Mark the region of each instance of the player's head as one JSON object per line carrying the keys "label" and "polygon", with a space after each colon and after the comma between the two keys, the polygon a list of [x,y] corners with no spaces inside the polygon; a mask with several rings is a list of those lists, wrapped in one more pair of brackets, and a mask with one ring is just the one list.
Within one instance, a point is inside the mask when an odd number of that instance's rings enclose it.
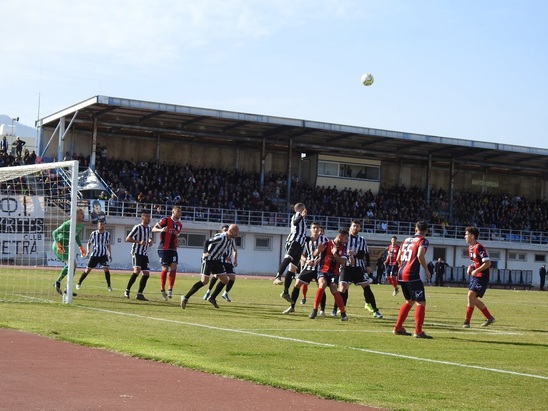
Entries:
{"label": "player's head", "polygon": [[312,222],[310,226],[310,229],[311,237],[316,238],[320,235],[321,231],[321,228],[318,222]]}
{"label": "player's head", "polygon": [[472,226],[469,226],[465,228],[465,239],[468,244],[474,244],[479,236],[479,231],[476,227]]}
{"label": "player's head", "polygon": [[76,219],[77,223],[82,222],[84,219],[84,210],[81,208],[77,208],[76,213]]}
{"label": "player's head", "polygon": [[423,235],[427,233],[429,226],[428,228],[428,223],[424,221],[419,221],[416,223],[415,230],[417,232],[423,234]]}
{"label": "player's head", "polygon": [[355,235],[361,231],[361,224],[360,220],[354,219],[351,223],[349,232],[351,233],[349,234]]}
{"label": "player's head", "polygon": [[238,225],[235,224],[231,224],[228,229],[227,232],[229,237],[231,238],[235,238],[237,237],[239,233],[239,229]]}
{"label": "player's head", "polygon": [[391,244],[393,244],[393,245],[397,243],[397,236],[392,236],[391,239]]}
{"label": "player's head", "polygon": [[294,211],[297,212],[301,212],[305,210],[306,208],[304,204],[302,203],[296,203],[294,206]]}
{"label": "player's head", "polygon": [[337,233],[337,235],[334,241],[334,242],[337,246],[343,244],[344,244],[348,241],[349,231],[346,229],[339,229]]}
{"label": "player's head", "polygon": [[174,219],[178,219],[181,217],[182,211],[180,206],[174,206],[172,209],[172,218]]}
{"label": "player's head", "polygon": [[151,214],[147,211],[142,211],[141,214],[141,222],[144,226],[148,226],[150,222],[151,218]]}
{"label": "player's head", "polygon": [[227,224],[223,225],[221,228],[221,232],[227,232],[229,228],[229,225]]}
{"label": "player's head", "polygon": [[104,231],[105,227],[105,222],[101,220],[100,219],[97,223],[97,230],[102,231]]}

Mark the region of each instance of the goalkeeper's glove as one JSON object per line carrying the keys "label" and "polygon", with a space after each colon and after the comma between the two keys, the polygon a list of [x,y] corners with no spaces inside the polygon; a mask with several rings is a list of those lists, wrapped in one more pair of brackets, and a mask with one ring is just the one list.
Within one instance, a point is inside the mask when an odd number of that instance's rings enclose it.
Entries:
{"label": "goalkeeper's glove", "polygon": [[82,256],[84,256],[88,253],[86,253],[86,249],[82,246],[80,246],[79,249]]}
{"label": "goalkeeper's glove", "polygon": [[59,254],[64,254],[64,249],[63,245],[59,242],[57,242],[57,250]]}

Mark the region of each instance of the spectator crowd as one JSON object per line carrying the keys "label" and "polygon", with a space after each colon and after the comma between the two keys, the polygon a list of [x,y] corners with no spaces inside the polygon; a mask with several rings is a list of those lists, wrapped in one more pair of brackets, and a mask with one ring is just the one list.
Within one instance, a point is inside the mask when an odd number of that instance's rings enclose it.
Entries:
{"label": "spectator crowd", "polygon": [[[442,189],[432,189],[429,193],[416,187],[395,186],[387,188],[382,186],[376,195],[369,190],[319,186],[314,187],[302,182],[295,176],[291,180],[291,197],[288,203],[305,202],[310,215],[358,218],[369,220],[413,222],[423,218],[433,224],[487,227],[492,228],[548,232],[548,201],[540,199],[530,200],[519,195],[458,191],[454,193],[452,214],[448,193]],[[113,193],[109,198],[104,192],[100,195],[112,206],[126,201],[137,207],[141,204],[157,204],[162,207],[174,205],[219,209],[282,212],[286,211],[287,176],[280,173],[269,172],[265,174],[261,189],[260,173],[243,170],[166,163],[134,162],[130,160],[107,160],[105,148],[97,157],[96,171],[109,185]],[[2,153],[1,166],[36,163],[36,155],[25,150],[23,157],[7,158],[8,154]],[[81,156],[71,158],[78,159],[84,165],[89,164],[89,158]]]}

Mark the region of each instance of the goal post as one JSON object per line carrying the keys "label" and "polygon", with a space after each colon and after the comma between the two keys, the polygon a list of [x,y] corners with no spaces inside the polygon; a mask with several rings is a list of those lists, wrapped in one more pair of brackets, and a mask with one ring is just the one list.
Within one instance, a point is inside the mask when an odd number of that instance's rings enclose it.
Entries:
{"label": "goal post", "polygon": [[[75,239],[78,202],[78,160],[20,166],[0,167],[0,302],[49,302],[61,300],[66,303],[72,303],[73,274],[75,269],[75,260],[78,249]],[[53,242],[52,232],[66,221],[70,221],[67,243],[68,273],[61,284],[62,295],[59,294],[54,285],[65,265],[56,255],[52,248]]]}

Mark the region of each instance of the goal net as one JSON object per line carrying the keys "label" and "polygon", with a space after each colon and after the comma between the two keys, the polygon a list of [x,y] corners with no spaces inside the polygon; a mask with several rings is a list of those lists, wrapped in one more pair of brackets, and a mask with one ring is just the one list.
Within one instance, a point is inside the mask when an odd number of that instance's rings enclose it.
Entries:
{"label": "goal net", "polygon": [[78,160],[61,162],[9,167],[0,167],[0,301],[5,302],[72,302],[72,275],[66,275],[57,290],[54,285],[66,264],[55,252],[57,248],[53,240],[52,233],[66,221],[70,221],[63,255],[69,263],[65,272],[74,273],[76,253],[79,249],[75,241],[75,225],[78,196]]}

